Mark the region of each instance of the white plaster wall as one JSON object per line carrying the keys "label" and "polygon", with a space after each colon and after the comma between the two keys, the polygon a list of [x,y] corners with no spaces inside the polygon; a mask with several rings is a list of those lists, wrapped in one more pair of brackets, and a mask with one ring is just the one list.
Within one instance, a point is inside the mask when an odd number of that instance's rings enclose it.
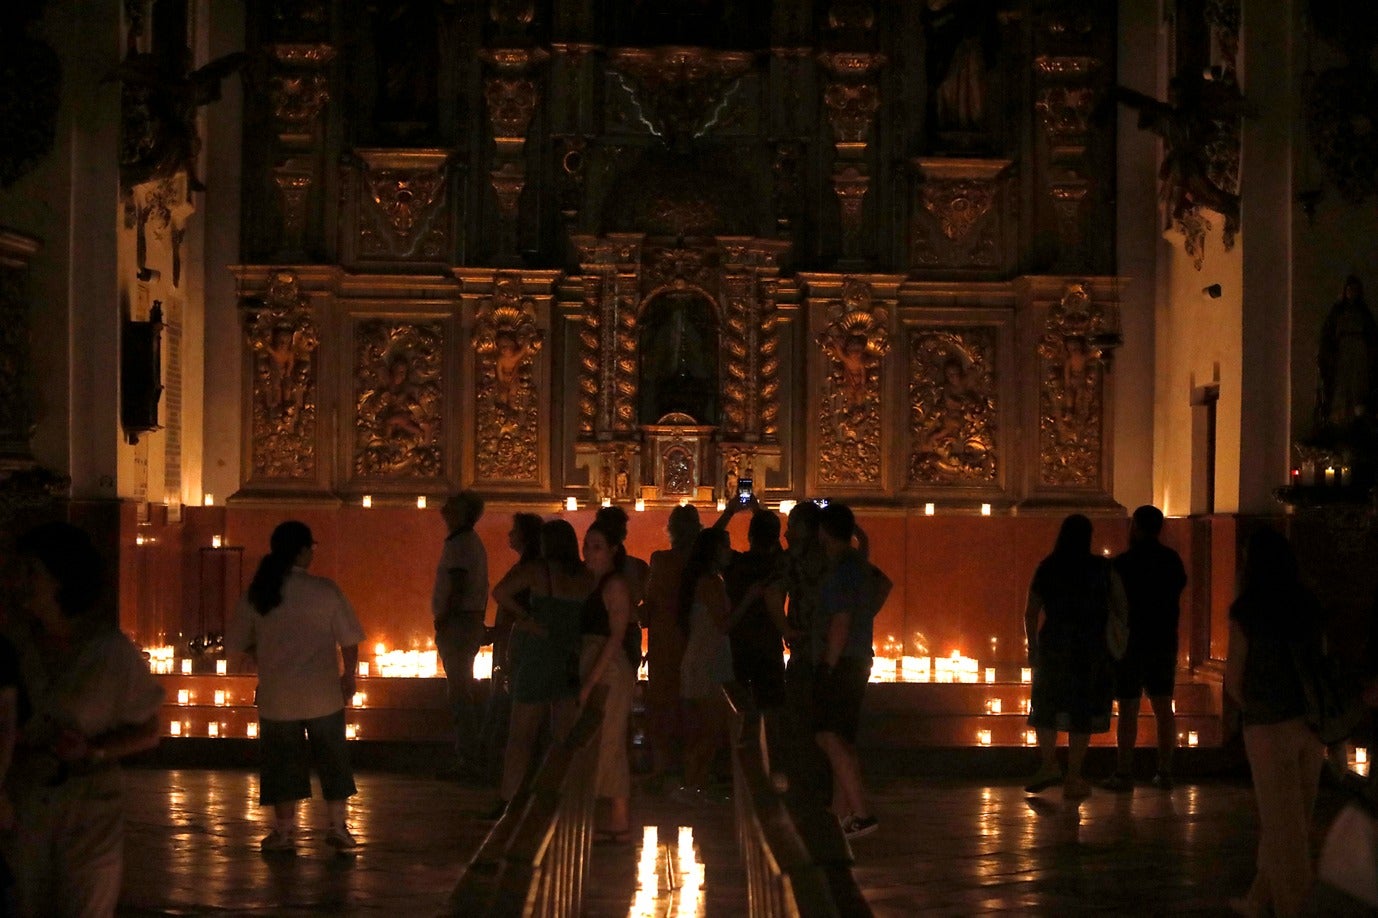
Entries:
{"label": "white plaster wall", "polygon": [[[1121,106],[1117,124],[1117,274],[1124,279],[1120,292],[1123,345],[1115,359],[1114,420],[1115,428],[1113,497],[1129,510],[1146,502],[1161,506],[1162,492],[1155,475],[1155,418],[1156,368],[1155,311],[1159,284],[1156,174],[1159,150],[1155,136],[1137,129],[1135,113]],[[1153,93],[1160,80],[1160,49],[1164,35],[1158,0],[1127,0],[1120,8],[1117,82]]]}
{"label": "white plaster wall", "polygon": [[[235,282],[228,266],[239,263],[242,117],[242,82],[236,77],[223,83],[221,100],[203,110],[205,195],[194,261],[202,277],[204,338],[200,376],[203,411],[197,422],[201,439],[196,468],[193,473],[188,444],[188,473],[184,501],[199,504],[204,493],[212,493],[220,503],[240,487],[242,357]],[[197,0],[198,22],[207,22],[206,57],[212,59],[244,48],[244,6],[219,0]]]}

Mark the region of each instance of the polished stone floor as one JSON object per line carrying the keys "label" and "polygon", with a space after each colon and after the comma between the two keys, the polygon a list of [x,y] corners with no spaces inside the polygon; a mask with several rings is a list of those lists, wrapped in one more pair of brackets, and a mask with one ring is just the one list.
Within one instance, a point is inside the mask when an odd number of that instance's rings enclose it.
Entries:
{"label": "polished stone floor", "polygon": [[[883,824],[877,833],[854,844],[858,882],[878,916],[961,915],[1000,911],[1050,915],[1089,911],[1125,914],[1227,914],[1226,900],[1244,889],[1252,872],[1256,823],[1252,795],[1245,782],[1224,780],[1182,785],[1167,793],[1143,786],[1130,796],[1098,791],[1079,805],[1063,804],[1057,791],[1029,799],[1014,780],[891,779],[876,781],[875,808]],[[122,915],[240,914],[251,915],[361,914],[428,915],[435,912],[488,826],[479,816],[494,800],[486,791],[416,775],[364,771],[350,817],[362,845],[355,856],[339,856],[322,845],[318,831],[307,835],[296,855],[261,855],[256,848],[261,831],[255,775],[244,770],[168,769],[129,770],[127,863]],[[588,916],[745,915],[745,898],[728,805],[689,810],[640,792],[634,800],[634,814],[643,825],[631,846],[594,848]],[[1337,805],[1334,795],[1322,796],[1318,832]]]}

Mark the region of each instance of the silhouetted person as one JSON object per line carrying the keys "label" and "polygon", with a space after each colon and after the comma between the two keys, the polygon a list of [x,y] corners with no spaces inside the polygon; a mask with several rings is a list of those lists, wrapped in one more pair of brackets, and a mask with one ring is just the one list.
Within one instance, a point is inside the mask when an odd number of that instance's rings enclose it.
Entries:
{"label": "silhouetted person", "polygon": [[678,625],[679,588],[685,562],[695,538],[702,528],[698,511],[692,504],[674,507],[666,525],[671,548],[651,553],[648,582],[640,616],[647,630],[648,681],[644,693],[653,755],[652,781],[659,785],[666,775],[678,772],[682,769],[683,711],[680,695],[680,670],[685,638]]}
{"label": "silhouetted person", "polygon": [[455,742],[456,762],[442,774],[475,780],[482,780],[484,751],[481,742],[477,689],[472,673],[474,660],[485,638],[485,616],[488,599],[488,563],[484,545],[474,529],[484,510],[484,499],[474,491],[464,490],[450,497],[440,510],[449,531],[441,551],[432,598],[436,647],[445,671]]}
{"label": "silhouetted person", "polygon": [[695,804],[703,800],[714,756],[727,739],[728,712],[722,686],[733,678],[733,663],[728,633],[731,624],[729,604],[722,573],[731,558],[730,542],[725,530],[714,527],[702,531],[697,535],[684,566],[677,609],[679,627],[685,638],[685,647],[681,662],[680,687],[685,714],[684,784],[671,795],[678,802]]}
{"label": "silhouetted person", "polygon": [[3,834],[4,855],[16,876],[19,915],[113,915],[118,901],[123,873],[123,794],[118,759],[158,745],[157,713],[164,697],[140,652],[98,608],[103,586],[103,563],[87,533],[67,523],[51,523],[32,529],[19,538],[16,549],[24,564],[19,599],[23,614],[8,623],[22,677],[13,697],[20,729],[6,788],[15,810],[15,828]]}
{"label": "silhouetted person", "polygon": [[1316,659],[1321,654],[1323,621],[1317,600],[1300,582],[1295,555],[1283,534],[1263,527],[1253,533],[1247,544],[1240,592],[1230,610],[1230,637],[1224,688],[1241,708],[1244,743],[1258,804],[1260,828],[1258,870],[1246,896],[1230,903],[1242,914],[1288,916],[1299,915],[1314,878],[1308,835],[1326,748],[1304,720],[1306,705],[1298,669],[1298,657]]}
{"label": "silhouetted person", "polygon": [[849,840],[873,833],[879,827],[866,799],[856,742],[862,701],[873,661],[873,611],[869,593],[870,569],[863,555],[851,545],[857,528],[850,508],[833,502],[819,512],[819,538],[828,562],[811,631],[812,656],[815,661],[813,727],[815,740],[826,756],[833,775],[833,811]]}
{"label": "silhouetted person", "polygon": [[724,530],[732,516],[743,509],[752,513],[748,529],[748,551],[733,551],[724,575],[732,625],[730,635],[735,681],[750,693],[758,708],[773,709],[784,704],[784,671],[783,640],[789,629],[784,617],[784,588],[781,568],[780,523],[778,515],[760,507],[753,496],[747,502],[731,501],[715,526]]}
{"label": "silhouetted person", "polygon": [[1112,790],[1128,790],[1133,788],[1133,757],[1136,740],[1141,696],[1147,692],[1154,714],[1157,739],[1157,756],[1154,786],[1171,789],[1176,742],[1175,717],[1172,706],[1178,648],[1179,598],[1188,580],[1179,554],[1159,541],[1165,517],[1156,507],[1146,505],[1135,509],[1131,520],[1129,549],[1114,559],[1114,568],[1120,577],[1128,603],[1129,631],[1127,650],[1115,668],[1115,694],[1119,706],[1117,732],[1117,770],[1102,785]]}
{"label": "silhouetted person", "polygon": [[[1090,734],[1109,730],[1112,688],[1112,652],[1107,641],[1107,625],[1116,618],[1122,631],[1128,617],[1122,585],[1110,562],[1091,553],[1092,524],[1087,517],[1075,513],[1063,521],[1052,553],[1039,564],[1029,590],[1025,616],[1029,661],[1033,671],[1029,725],[1036,730],[1041,766],[1025,789],[1034,794],[1062,781],[1065,799],[1076,800],[1089,796],[1090,786],[1081,772]],[[1056,762],[1056,733],[1069,733],[1068,768],[1065,779]]]}

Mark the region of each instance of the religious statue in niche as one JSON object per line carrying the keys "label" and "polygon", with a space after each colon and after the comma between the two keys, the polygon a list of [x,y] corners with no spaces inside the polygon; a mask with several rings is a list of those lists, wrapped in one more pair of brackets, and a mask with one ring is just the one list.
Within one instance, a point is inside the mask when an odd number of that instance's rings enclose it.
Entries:
{"label": "religious statue in niche", "polygon": [[979,328],[957,331],[915,331],[911,336],[911,380],[910,389],[914,450],[910,460],[909,481],[914,484],[989,484],[997,481],[995,354],[993,332]]}
{"label": "religious statue in niche", "polygon": [[[1226,68],[1209,80],[1198,74],[1182,73],[1169,81],[1167,102],[1116,85],[1107,101],[1118,101],[1139,112],[1138,126],[1160,136],[1164,143],[1164,156],[1159,171],[1161,204],[1165,215],[1165,230],[1176,228],[1183,234],[1187,253],[1193,256],[1198,271],[1203,265],[1205,236],[1212,224],[1201,212],[1202,208],[1214,211],[1224,218],[1222,241],[1225,250],[1231,249],[1240,226],[1240,200],[1238,192],[1241,117],[1250,111],[1236,83],[1233,70]],[[1101,115],[1107,114],[1107,107],[1102,106]]]}
{"label": "religious statue in niche", "polygon": [[476,428],[478,477],[485,480],[532,481],[537,479],[538,405],[533,377],[536,356],[542,348],[544,336],[538,326],[534,299],[522,296],[519,276],[503,276],[496,282],[493,295],[478,307],[473,343],[477,357],[477,409]]}
{"label": "religious statue in niche", "polygon": [[356,407],[354,473],[362,477],[435,478],[442,474],[442,411],[443,325],[438,322],[411,324],[379,319],[363,321],[358,325],[355,363]]}
{"label": "religious statue in niche", "polygon": [[1322,326],[1318,356],[1318,384],[1315,413],[1316,432],[1323,439],[1352,441],[1362,428],[1372,427],[1378,405],[1378,325],[1365,301],[1362,284],[1358,277],[1352,275],[1346,278],[1340,299],[1332,305]]}
{"label": "religious statue in niche", "polygon": [[1105,357],[1097,342],[1109,340],[1107,310],[1093,301],[1084,283],[1069,283],[1062,299],[1050,307],[1043,335],[1038,345],[1041,373],[1040,408],[1040,473],[1043,484],[1089,486],[1098,484],[1102,457],[1101,403]]}
{"label": "religious statue in niche", "polygon": [[[926,0],[924,17],[926,74],[930,97],[928,116],[931,125],[945,141],[960,141],[963,135],[984,134],[988,94],[988,73],[999,52],[1000,37],[996,6],[994,0]],[[943,145],[970,146],[970,143],[955,142]]]}
{"label": "religious statue in niche", "polygon": [[717,325],[712,304],[702,292],[680,287],[655,296],[644,306],[640,335],[640,417],[644,423],[653,423],[671,412],[687,415],[697,423],[710,425],[718,423],[718,400]]}
{"label": "religious statue in niche", "polygon": [[264,298],[248,302],[246,336],[253,355],[251,430],[254,474],[272,478],[309,478],[313,473],[316,411],[315,396],[316,375],[314,354],[319,343],[308,298],[299,289],[296,274],[282,269],[271,274]]}
{"label": "religious statue in niche", "polygon": [[889,349],[888,310],[872,304],[870,288],[865,282],[850,277],[844,284],[842,297],[828,305],[828,324],[816,340],[826,359],[827,378],[819,408],[819,432],[818,472],[820,482],[874,482],[880,479],[880,366]]}

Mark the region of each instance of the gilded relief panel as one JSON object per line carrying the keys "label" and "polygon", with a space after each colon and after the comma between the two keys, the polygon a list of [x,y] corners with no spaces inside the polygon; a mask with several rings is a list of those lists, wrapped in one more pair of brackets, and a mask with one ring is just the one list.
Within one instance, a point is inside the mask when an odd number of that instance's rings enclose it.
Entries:
{"label": "gilded relief panel", "polygon": [[262,299],[249,304],[246,314],[246,343],[252,355],[250,428],[251,450],[251,474],[252,478],[288,481],[314,481],[317,469],[316,440],[318,384],[318,330],[309,298],[301,291],[296,273],[280,269],[269,275],[267,292]]}
{"label": "gilded relief panel", "polygon": [[1037,348],[1040,386],[1039,413],[1039,484],[1092,489],[1100,485],[1103,459],[1103,400],[1105,367],[1097,345],[1107,332],[1105,311],[1092,301],[1089,287],[1082,282],[1067,285],[1063,297],[1049,307]]}
{"label": "gilded relief panel", "polygon": [[819,485],[877,485],[882,483],[882,421],[881,374],[883,360],[889,350],[889,311],[882,305],[873,305],[870,286],[859,279],[848,279],[843,286],[841,298],[827,305],[826,326],[815,340],[824,355],[825,376],[817,411],[818,437],[816,472]]}
{"label": "gilded relief panel", "polygon": [[409,480],[442,478],[444,469],[443,388],[445,334],[442,321],[410,322],[379,318],[360,321],[355,326],[353,377],[355,412],[352,472],[359,477]]}
{"label": "gilded relief panel", "polygon": [[952,328],[914,328],[909,331],[910,454],[908,461],[908,486],[995,486],[1000,482],[1001,466],[998,433],[998,363],[996,329],[988,326]]}
{"label": "gilded relief panel", "polygon": [[911,166],[918,175],[910,226],[910,267],[949,270],[954,272],[988,274],[1008,268],[1011,252],[1006,228],[1009,224],[1005,174],[1011,165],[1010,160],[933,158],[911,160]]}
{"label": "gilded relief panel", "polygon": [[536,356],[544,345],[544,334],[538,324],[535,300],[522,296],[521,279],[514,274],[498,278],[492,296],[482,301],[477,311],[472,343],[476,354],[476,478],[481,481],[539,483],[538,444],[540,440],[539,397],[535,378]]}

